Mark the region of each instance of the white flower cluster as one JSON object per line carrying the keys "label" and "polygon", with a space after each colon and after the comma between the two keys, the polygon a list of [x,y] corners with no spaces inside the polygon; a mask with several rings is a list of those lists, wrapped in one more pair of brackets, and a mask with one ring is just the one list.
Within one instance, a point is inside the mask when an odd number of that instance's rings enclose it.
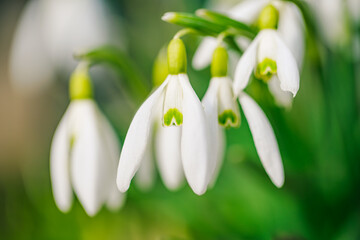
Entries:
{"label": "white flower cluster", "polygon": [[[123,197],[122,192],[126,192],[136,172],[141,186],[146,187],[153,181],[152,152],[152,139],[155,139],[155,153],[162,179],[169,189],[178,189],[185,178],[195,194],[201,195],[214,184],[222,163],[225,145],[223,128],[236,127],[240,125],[240,110],[238,101],[249,125],[259,157],[272,182],[279,188],[284,184],[284,173],[282,161],[276,137],[269,121],[259,105],[244,91],[250,82],[251,74],[268,84],[270,91],[280,105],[289,107],[299,88],[299,74],[303,53],[303,28],[301,19],[297,9],[292,3],[278,1],[252,0],[243,2],[229,13],[231,17],[239,19],[249,13],[248,23],[259,24],[260,31],[247,47],[237,64],[233,82],[228,74],[228,54],[222,42],[214,44],[207,48],[203,44],[208,44],[207,40],[201,45],[192,62],[207,61],[211,63],[212,79],[201,103],[190,83],[186,70],[186,53],[184,44],[179,37],[174,37],[168,48],[168,62],[169,74],[140,107],[133,119],[128,130],[121,153],[115,133],[92,99],[92,93],[88,76],[82,72],[84,67],[75,72],[70,83],[71,103],[55,133],[51,151],[51,174],[55,200],[61,211],[66,211],[70,208],[72,199],[72,187],[88,214],[94,216],[104,203],[111,208],[120,207]],[[206,60],[209,51],[213,56],[211,61]],[[260,18],[264,12],[268,14],[266,20]]]}

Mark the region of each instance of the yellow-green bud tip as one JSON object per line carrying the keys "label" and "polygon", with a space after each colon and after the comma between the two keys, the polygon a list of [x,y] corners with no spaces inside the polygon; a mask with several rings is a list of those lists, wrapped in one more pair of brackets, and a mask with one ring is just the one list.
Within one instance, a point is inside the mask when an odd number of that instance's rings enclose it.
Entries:
{"label": "yellow-green bud tip", "polygon": [[93,93],[92,88],[90,77],[88,71],[88,67],[83,65],[79,65],[75,71],[73,73],[70,78],[70,83],[69,88],[70,98],[71,100],[84,99],[88,99],[93,97]]}
{"label": "yellow-green bud tip", "polygon": [[187,63],[186,52],[185,46],[183,42],[180,38],[175,38],[170,41],[170,42],[168,46],[168,68],[169,74],[173,74],[174,75],[182,73],[186,73],[186,67]]}
{"label": "yellow-green bud tip", "polygon": [[259,29],[277,29],[279,17],[279,11],[272,5],[270,4],[265,7],[262,10],[259,15],[258,21],[258,25]]}
{"label": "yellow-green bud tip", "polygon": [[224,47],[220,46],[216,48],[213,54],[213,58],[211,64],[211,73],[212,77],[223,77],[227,76],[228,64],[228,55],[227,51]]}

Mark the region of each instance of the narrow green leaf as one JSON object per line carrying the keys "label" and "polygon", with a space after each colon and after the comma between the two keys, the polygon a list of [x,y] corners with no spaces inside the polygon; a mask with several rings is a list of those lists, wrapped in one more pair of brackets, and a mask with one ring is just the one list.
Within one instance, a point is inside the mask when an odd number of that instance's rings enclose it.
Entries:
{"label": "narrow green leaf", "polygon": [[167,22],[181,26],[187,28],[191,28],[198,31],[203,34],[208,35],[215,36],[224,31],[228,27],[214,23],[190,13],[170,12],[163,14],[162,20]]}
{"label": "narrow green leaf", "polygon": [[222,14],[205,9],[200,9],[196,11],[196,15],[210,21],[222,26],[225,26],[233,28],[237,30],[242,35],[246,36],[250,38],[254,38],[257,34],[257,30],[250,26],[242,22],[238,21],[237,21]]}

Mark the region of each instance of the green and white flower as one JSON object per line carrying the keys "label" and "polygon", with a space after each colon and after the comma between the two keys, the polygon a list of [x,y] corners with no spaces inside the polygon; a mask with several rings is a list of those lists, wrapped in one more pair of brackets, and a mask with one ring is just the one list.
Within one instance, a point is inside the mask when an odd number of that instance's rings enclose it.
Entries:
{"label": "green and white flower", "polygon": [[12,83],[15,89],[30,92],[34,92],[43,89],[56,79],[56,75],[60,70],[70,75],[71,71],[75,68],[77,63],[73,58],[74,51],[87,51],[95,47],[106,44],[110,44],[121,47],[118,42],[122,35],[119,32],[119,21],[115,21],[112,15],[104,2],[100,0],[29,0],[26,4],[16,29],[10,53],[9,70]]}
{"label": "green and white flower", "polygon": [[[246,0],[225,11],[223,13],[234,19],[250,25],[259,25],[257,21],[262,10],[269,5],[273,5],[279,12],[279,16],[277,25],[277,29],[282,39],[291,50],[297,61],[299,67],[301,67],[304,54],[304,23],[300,11],[293,3],[275,0]],[[193,58],[192,64],[195,69],[202,69],[210,65],[213,52],[217,46],[216,38],[211,37],[205,37],[199,46]],[[246,49],[250,45],[250,39],[241,36],[236,39],[238,44],[242,49]]]}
{"label": "green and white flower", "polygon": [[92,97],[92,93],[89,76],[86,71],[77,69],[73,75],[70,84],[70,90],[71,102],[56,130],[52,141],[50,159],[51,181],[55,201],[58,207],[61,211],[66,212],[70,210],[73,199],[73,190],[89,216],[95,215],[105,203],[111,209],[115,210],[121,207],[124,201],[124,194],[120,193],[116,186],[116,174],[117,160],[120,153],[120,146],[116,134],[107,119],[101,112]]}
{"label": "green and white flower", "polygon": [[[161,124],[159,132],[160,138],[157,148],[164,149],[162,153],[160,161],[164,163],[165,160],[174,162],[170,167],[160,164],[163,179],[168,187],[176,187],[178,177],[170,175],[173,172],[179,173],[181,165],[185,176],[190,186],[196,194],[202,194],[206,191],[208,168],[207,164],[208,152],[206,129],[205,114],[200,101],[191,86],[186,71],[186,53],[184,43],[178,38],[174,38],[170,43],[168,49],[168,64],[169,74],[165,81],[157,88],[141,106],[135,115],[129,128],[120,157],[117,179],[117,184],[120,191],[125,192],[129,188],[131,180],[142,164],[151,140],[151,133],[153,128],[156,124],[156,119],[161,119]],[[169,178],[175,178],[174,183]],[[181,164],[178,162],[181,158]]]}
{"label": "green and white flower", "polygon": [[275,29],[263,29],[257,36],[241,57],[236,67],[234,82],[234,93],[238,94],[245,89],[249,82],[251,74],[254,71],[256,77],[268,83],[270,92],[274,95],[276,101],[285,106],[291,106],[292,98],[295,97],[299,88],[300,80],[298,66],[293,55]]}
{"label": "green and white flower", "polygon": [[236,99],[239,95],[239,101],[249,125],[254,140],[255,146],[261,161],[267,173],[272,181],[277,187],[281,187],[284,182],[284,174],[282,162],[276,138],[268,119],[261,109],[253,99],[243,92],[238,95],[233,95],[232,83],[231,79],[227,76],[227,56],[225,48],[219,47],[215,50],[211,68],[212,72],[212,78],[208,89],[202,101],[206,113],[208,126],[209,150],[209,182],[210,186],[214,184],[222,164],[225,144],[223,128],[236,127],[240,125],[240,114],[238,105]]}

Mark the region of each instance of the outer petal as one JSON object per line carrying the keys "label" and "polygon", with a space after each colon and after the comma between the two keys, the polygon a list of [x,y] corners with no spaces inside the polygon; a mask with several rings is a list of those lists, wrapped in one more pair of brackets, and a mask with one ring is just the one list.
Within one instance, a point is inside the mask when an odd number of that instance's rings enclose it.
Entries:
{"label": "outer petal", "polygon": [[160,99],[163,93],[163,90],[169,80],[170,74],[167,79],[160,86],[141,106],[135,115],[129,128],[120,157],[117,176],[117,186],[121,192],[125,192],[129,187],[131,180],[136,172],[140,166],[142,160],[143,160],[146,149],[149,142],[151,132],[151,128],[153,124],[152,119],[152,112],[156,109],[156,105]]}
{"label": "outer petal", "polygon": [[276,31],[273,31],[273,34],[276,39],[277,44],[278,48],[277,58],[276,63],[277,61],[277,71],[278,77],[280,81],[280,86],[283,91],[288,91],[292,93],[294,98],[295,97],[299,88],[299,83],[300,79],[298,67],[295,59],[290,50],[279,36]]}
{"label": "outer petal", "polygon": [[102,128],[98,114],[98,110],[96,104],[91,100],[78,100],[73,102],[74,113],[71,120],[73,125],[74,133],[74,141],[71,156],[71,174],[74,190],[83,206],[89,216],[95,215],[108,197],[110,189],[109,183],[111,180],[111,166],[108,153],[104,147],[104,139],[101,133]]}
{"label": "outer petal", "polygon": [[246,87],[248,83],[252,72],[256,64],[256,56],[259,40],[261,39],[262,33],[261,31],[246,50],[240,59],[237,65],[235,72],[233,87],[234,89],[234,95],[238,96],[241,91],[246,88]]}
{"label": "outer petal", "polygon": [[242,107],[250,128],[258,154],[263,165],[267,173],[274,184],[279,188],[283,185],[284,181],[284,174],[282,162],[276,138],[272,128],[265,114],[264,113],[254,100],[244,93],[242,93],[239,98]]}
{"label": "outer petal", "polygon": [[214,170],[209,182],[209,187],[212,188],[215,184],[217,179],[224,160],[224,152],[226,144],[226,141],[224,129],[222,127],[218,126],[218,132],[217,134],[218,138],[216,148],[216,161]]}
{"label": "outer petal", "polygon": [[126,197],[126,193],[120,193],[116,185],[115,181],[114,180],[114,185],[112,186],[110,194],[108,199],[106,203],[107,206],[110,210],[115,212],[116,211],[120,209],[125,203]]}
{"label": "outer petal", "polygon": [[194,55],[192,63],[193,68],[199,70],[204,68],[210,65],[212,58],[213,53],[215,50],[217,46],[217,41],[215,38],[211,37],[204,37],[202,41],[198,47]]}
{"label": "outer petal", "polygon": [[116,183],[116,172],[117,174],[118,161],[120,153],[120,144],[117,136],[114,130],[109,122],[103,114],[98,109],[98,115],[101,126],[101,134],[103,139],[102,143],[102,147],[105,151],[103,156],[108,156],[103,159],[103,164],[107,164],[108,168],[107,177],[110,181],[106,184],[109,186],[109,190],[107,198],[107,205],[110,210],[115,211],[122,207],[125,201],[125,194],[121,193],[117,188]]}
{"label": "outer petal", "polygon": [[206,117],[209,148],[209,170],[208,181],[210,181],[213,177],[216,166],[217,158],[217,154],[219,141],[218,130],[219,126],[218,119],[218,98],[220,82],[225,79],[214,78],[210,80],[210,84],[202,100],[203,105]]}
{"label": "outer petal", "polygon": [[52,187],[55,201],[58,207],[61,211],[66,212],[70,209],[72,202],[73,197],[72,192],[71,184],[70,182],[69,163],[70,146],[71,138],[69,124],[69,117],[71,108],[69,105],[69,108],[65,114],[56,130],[52,141],[50,157],[50,166]]}
{"label": "outer petal", "polygon": [[49,66],[49,57],[44,48],[44,43],[43,32],[40,24],[43,22],[41,7],[42,1],[29,1],[26,6],[19,22],[19,24],[16,30],[10,54],[10,72],[12,83],[17,89],[26,91],[27,92],[40,90],[47,86],[54,78],[52,66]]}
{"label": "outer petal", "polygon": [[285,43],[291,51],[295,58],[298,64],[299,69],[301,68],[304,54],[304,25],[302,17],[300,12],[298,8],[292,3],[287,3],[289,4],[284,4],[280,16],[278,30],[280,36],[281,36]]}
{"label": "outer petal", "polygon": [[241,21],[248,24],[252,24],[255,21],[263,7],[268,3],[269,3],[269,0],[245,0],[247,1],[243,1],[231,9],[228,13],[229,16],[239,21]]}
{"label": "outer petal", "polygon": [[147,190],[151,189],[154,184],[155,180],[155,172],[154,161],[152,151],[152,144],[148,144],[146,148],[142,162],[135,176],[135,180],[137,185],[140,189],[144,191],[149,191]]}
{"label": "outer petal", "polygon": [[282,106],[286,108],[291,108],[293,99],[292,95],[290,92],[286,92],[281,89],[280,86],[280,82],[277,76],[275,74],[270,80],[268,83],[268,87],[270,92],[271,92],[275,99],[275,101],[277,105]]}
{"label": "outer petal", "polygon": [[191,86],[186,74],[180,74],[179,78],[183,91],[184,96],[183,103],[183,120],[181,146],[182,163],[187,181],[195,193],[199,195],[203,194],[206,190],[208,181],[207,177],[209,173],[208,160],[208,144],[207,139],[205,113],[199,100]]}
{"label": "outer petal", "polygon": [[165,185],[168,189],[175,190],[179,188],[183,182],[184,178],[183,169],[181,161],[181,144],[180,140],[182,127],[181,126],[175,127],[177,126],[164,127],[159,123],[158,130],[156,136],[156,157],[158,166],[160,171],[160,175]]}

